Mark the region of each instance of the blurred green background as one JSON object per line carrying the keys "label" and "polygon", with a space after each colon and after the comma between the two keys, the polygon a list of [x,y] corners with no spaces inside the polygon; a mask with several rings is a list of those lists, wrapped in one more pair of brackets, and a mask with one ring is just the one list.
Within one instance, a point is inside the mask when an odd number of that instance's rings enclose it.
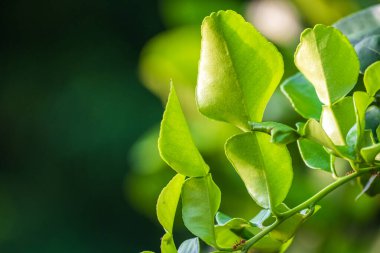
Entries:
{"label": "blurred green background", "polygon": [[[223,124],[207,120],[196,111],[193,92],[195,87],[200,45],[200,24],[203,17],[219,9],[233,9],[242,14],[280,48],[287,65],[284,78],[294,73],[293,53],[302,29],[318,23],[331,24],[345,15],[379,2],[372,0],[270,0],[254,1],[232,0],[182,0],[42,1],[13,0],[0,2],[0,117],[1,149],[0,172],[0,252],[13,253],[137,252],[147,249],[158,251],[160,238],[164,233],[155,218],[155,202],[160,190],[174,174],[159,158],[156,146],[158,128],[170,80],[176,85],[196,142],[212,169],[215,180],[222,189],[222,210],[230,215],[248,218],[258,213],[258,208],[249,198],[239,179],[224,157],[223,150],[224,139],[237,131]],[[290,252],[323,252],[376,253],[380,247],[380,202],[378,197],[353,200],[360,190],[355,184],[346,186],[322,202],[323,209],[299,230]],[[331,180],[321,172],[309,171],[294,153],[295,181],[287,202],[291,206],[301,202]],[[294,113],[283,96],[276,92],[266,113],[265,118],[291,124],[302,119]],[[174,234],[179,242],[190,237],[179,220]]]}

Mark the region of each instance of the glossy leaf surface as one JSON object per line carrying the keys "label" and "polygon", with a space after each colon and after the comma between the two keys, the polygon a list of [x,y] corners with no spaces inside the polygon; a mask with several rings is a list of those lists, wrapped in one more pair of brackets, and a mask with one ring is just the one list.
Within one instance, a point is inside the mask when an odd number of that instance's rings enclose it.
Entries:
{"label": "glossy leaf surface", "polygon": [[221,193],[219,189],[212,179],[210,174],[205,177],[187,179],[184,184],[182,190],[182,216],[185,226],[194,234],[210,245],[215,245],[214,222],[214,217],[219,207],[221,199]]}
{"label": "glossy leaf surface", "polygon": [[176,174],[166,187],[164,187],[159,196],[156,209],[157,209],[157,216],[160,223],[168,233],[172,234],[172,229],[176,211],[178,203],[181,193],[182,186],[186,176],[180,174]]}
{"label": "glossy leaf surface", "polygon": [[161,253],[177,253],[177,249],[176,249],[172,235],[170,233],[166,233],[161,239],[161,244],[160,249],[161,247]]}
{"label": "glossy leaf surface", "polygon": [[276,122],[261,122],[257,123],[255,122],[251,122],[249,123],[253,131],[258,131],[270,134],[271,136],[271,142],[274,143],[287,144],[296,141],[300,136],[296,130],[284,124]]}
{"label": "glossy leaf surface", "polygon": [[200,251],[200,247],[199,240],[196,236],[196,238],[189,239],[185,241],[180,245],[178,249],[178,253],[199,253]]}
{"label": "glossy leaf surface", "polygon": [[301,139],[297,141],[297,142],[300,153],[303,160],[308,167],[314,169],[320,169],[329,172],[331,171],[331,155],[319,144],[315,142],[308,139]]}
{"label": "glossy leaf surface", "polygon": [[375,95],[380,88],[380,61],[379,61],[377,62],[376,62],[369,67],[367,69],[364,74],[364,84],[366,88],[367,92],[370,96],[375,96]]}
{"label": "glossy leaf surface", "polygon": [[283,58],[274,45],[268,42],[254,27],[233,11],[220,11],[205,18],[202,25],[202,32],[201,55],[199,66],[198,82],[196,93],[199,110],[208,117],[218,120],[229,122],[243,129],[248,129],[248,121],[261,122],[265,108],[271,96],[278,85],[283,74]]}
{"label": "glossy leaf surface", "polygon": [[357,44],[355,45],[355,49],[358,55],[358,57],[360,61],[360,69],[363,74],[369,65],[370,66],[373,63],[380,60],[380,35],[372,35],[374,36],[367,37],[365,38]]}
{"label": "glossy leaf surface", "polygon": [[161,125],[158,143],[160,154],[163,160],[172,168],[179,173],[190,177],[203,176],[207,174],[209,170],[208,166],[204,161],[194,143],[190,134],[189,129],[184,116],[178,99],[173,85],[170,91],[169,97]]}
{"label": "glossy leaf surface", "polygon": [[376,160],[380,161],[380,157],[377,157],[377,156],[380,152],[380,143],[377,143],[377,144],[367,147],[362,148],[360,151],[361,155],[365,161],[370,163]]}
{"label": "glossy leaf surface", "polygon": [[341,32],[334,28],[322,25],[317,25],[312,29],[306,29],[302,34],[300,43],[295,54],[295,63],[298,68],[304,75],[314,86],[320,101],[326,105],[330,105],[345,96],[355,85],[358,77],[359,69],[359,62],[355,51],[346,37]]}
{"label": "glossy leaf surface", "polygon": [[301,73],[297,73],[297,74],[291,77],[284,81],[281,85],[281,90],[284,95],[288,98],[292,105],[295,110],[303,117],[307,119],[310,118],[319,119],[322,111],[322,105],[318,97],[314,87]]}
{"label": "glossy leaf surface", "polygon": [[352,97],[346,97],[333,105],[329,106],[323,106],[321,118],[321,124],[327,135],[328,135],[335,145],[346,145],[346,136],[350,129],[352,128],[356,121],[354,106]]}
{"label": "glossy leaf surface", "polygon": [[269,135],[258,132],[252,132],[234,136],[228,140],[225,147],[227,156],[230,161],[240,176],[252,198],[263,208],[273,208],[279,205],[286,197],[291,185],[293,177],[293,173],[290,155],[285,145],[271,143]]}
{"label": "glossy leaf surface", "polygon": [[366,127],[365,122],[366,111],[368,107],[372,102],[375,99],[364,92],[358,91],[353,94],[353,97],[355,112],[357,124],[357,142],[360,146],[361,145],[360,141],[362,140],[362,136],[364,135],[365,127]]}

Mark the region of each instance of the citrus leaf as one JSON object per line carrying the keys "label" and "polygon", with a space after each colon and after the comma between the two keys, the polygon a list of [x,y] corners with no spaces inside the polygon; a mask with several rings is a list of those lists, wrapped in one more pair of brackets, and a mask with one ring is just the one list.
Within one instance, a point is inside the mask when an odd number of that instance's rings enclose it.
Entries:
{"label": "citrus leaf", "polygon": [[368,107],[372,102],[375,99],[366,93],[361,91],[358,91],[353,94],[353,98],[355,111],[357,126],[357,145],[362,146],[362,141],[365,130],[366,125],[366,112]]}
{"label": "citrus leaf", "polygon": [[285,145],[271,143],[269,135],[258,132],[250,132],[233,136],[227,142],[225,148],[227,157],[235,168],[243,181],[251,197],[263,208],[273,208],[282,203],[286,197],[291,185],[293,177],[293,173],[291,159],[290,155]]}
{"label": "citrus leaf", "polygon": [[374,35],[365,38],[355,45],[355,49],[357,53],[358,57],[360,61],[360,67],[361,73],[364,73],[367,68],[373,63],[380,60],[380,35]]}
{"label": "citrus leaf", "polygon": [[323,170],[329,172],[331,171],[331,155],[319,144],[315,142],[305,138],[301,139],[300,138],[297,142],[300,153],[303,160],[308,167],[314,169],[318,169]]}
{"label": "citrus leaf", "polygon": [[292,105],[295,110],[303,117],[307,119],[311,118],[320,119],[322,109],[322,105],[317,95],[314,87],[301,73],[297,73],[297,74],[291,77],[284,81],[281,85],[281,90],[284,95],[288,98]]}
{"label": "citrus leaf", "polygon": [[283,60],[281,55],[273,44],[269,43],[254,27],[233,11],[220,11],[205,18],[202,25],[201,59],[200,57],[198,80],[196,92],[198,106],[201,113],[208,117],[218,120],[228,122],[245,130],[249,129],[248,121],[261,122],[265,108],[269,100],[279,83],[283,74]]}
{"label": "citrus leaf", "polygon": [[323,128],[327,135],[328,135],[335,145],[346,145],[346,136],[350,129],[352,128],[356,121],[353,99],[352,97],[346,97],[331,106],[323,106],[321,118],[321,124]]}
{"label": "citrus leaf", "polygon": [[210,174],[200,178],[191,178],[186,180],[182,189],[182,216],[185,226],[195,235],[211,246],[215,246],[214,222],[214,218],[220,204],[221,196],[220,190],[215,183],[214,183]]}
{"label": "citrus leaf", "polygon": [[177,253],[177,250],[175,245],[173,239],[172,235],[170,233],[166,233],[161,239],[161,243],[160,247],[161,249],[161,253]]}
{"label": "citrus leaf", "polygon": [[373,97],[378,92],[376,91],[380,90],[380,61],[373,63],[372,65],[367,68],[364,74],[364,84],[366,88],[368,94]]}
{"label": "citrus leaf", "polygon": [[197,237],[190,239],[186,240],[180,245],[178,249],[178,253],[199,253],[200,251],[200,246],[198,237]]}
{"label": "citrus leaf", "polygon": [[195,145],[190,134],[189,130],[173,85],[172,84],[170,91],[168,100],[161,125],[158,145],[161,157],[169,166],[179,173],[190,177],[195,176],[203,176],[207,174],[209,170],[209,168],[203,159]]}
{"label": "citrus leaf", "polygon": [[157,216],[160,223],[168,233],[172,234],[172,229],[176,211],[178,203],[181,193],[182,186],[186,176],[180,174],[176,174],[166,187],[164,187],[159,196],[156,209],[157,209]]}
{"label": "citrus leaf", "polygon": [[296,130],[284,124],[276,122],[261,122],[257,123],[255,122],[251,122],[249,123],[253,131],[258,131],[270,134],[271,136],[271,142],[274,143],[287,144],[296,141],[300,136]]}
{"label": "citrus leaf", "polygon": [[348,94],[356,84],[359,72],[359,62],[355,51],[346,37],[337,29],[323,25],[317,25],[312,29],[306,29],[301,36],[301,41],[297,48],[295,55],[295,63],[298,68],[313,85],[321,102],[326,105],[330,105]]}
{"label": "citrus leaf", "polygon": [[377,144],[367,147],[362,148],[360,151],[360,153],[364,160],[369,163],[374,162],[372,161],[376,160],[380,161],[380,157],[377,157],[377,156],[380,152],[380,143],[377,143]]}

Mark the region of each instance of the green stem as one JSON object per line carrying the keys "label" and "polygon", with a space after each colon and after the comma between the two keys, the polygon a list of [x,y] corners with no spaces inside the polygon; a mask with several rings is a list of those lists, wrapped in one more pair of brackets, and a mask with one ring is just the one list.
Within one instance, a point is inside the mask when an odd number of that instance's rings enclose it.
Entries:
{"label": "green stem", "polygon": [[246,242],[242,248],[241,251],[243,253],[247,253],[250,248],[258,241],[282,223],[283,219],[276,219],[276,221],[269,226],[267,227],[259,233],[257,234]]}
{"label": "green stem", "polygon": [[294,208],[286,212],[279,214],[280,217],[284,219],[290,217],[304,209],[309,208],[313,206],[328,194],[334,190],[347,182],[364,174],[374,171],[375,167],[371,167],[369,168],[365,168],[348,175],[340,178],[324,188],[316,194],[304,202],[300,204]]}
{"label": "green stem", "polygon": [[[309,208],[313,208],[317,202],[318,202],[322,199],[328,194],[339,187],[353,179],[354,179],[364,174],[369,173],[375,171],[379,171],[380,167],[371,167],[367,168],[364,168],[349,175],[340,178],[324,188],[320,191],[304,202],[300,204],[292,209],[286,212],[280,213],[276,213],[277,218],[275,222],[247,241],[240,251],[243,253],[247,253],[250,248],[258,241],[273,230],[285,220],[299,212],[305,209]],[[313,211],[310,211],[311,215]]]}

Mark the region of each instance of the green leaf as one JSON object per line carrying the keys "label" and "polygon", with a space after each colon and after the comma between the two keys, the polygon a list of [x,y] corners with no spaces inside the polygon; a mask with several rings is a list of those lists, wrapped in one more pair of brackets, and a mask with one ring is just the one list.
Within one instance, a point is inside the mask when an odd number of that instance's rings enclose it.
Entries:
{"label": "green leaf", "polygon": [[380,61],[377,62],[373,63],[372,65],[367,68],[364,74],[364,84],[366,88],[368,95],[374,97],[378,90],[380,90]]}
{"label": "green leaf", "polygon": [[161,247],[161,253],[177,253],[177,250],[175,245],[173,239],[172,235],[170,233],[166,233],[161,239],[161,244],[160,249]]}
{"label": "green leaf", "polygon": [[186,176],[180,174],[176,174],[166,187],[164,187],[159,196],[156,209],[157,209],[157,216],[160,223],[168,233],[172,234],[172,229],[176,211],[178,203],[181,193],[182,186]]}
{"label": "green leaf", "polygon": [[323,25],[317,25],[312,29],[306,29],[301,36],[301,41],[295,53],[295,63],[298,68],[304,75],[314,86],[320,101],[326,105],[330,105],[343,97],[349,93],[355,85],[357,81],[359,70],[359,62],[355,50],[350,44],[348,40],[341,32],[334,28]]}
{"label": "green leaf", "polygon": [[372,105],[368,107],[365,118],[366,118],[366,123],[365,121],[366,129],[371,129],[374,134],[376,134],[377,139],[378,138],[380,137],[380,136],[375,133],[377,133],[376,129],[377,129],[380,124],[380,109],[379,107],[375,105]]}
{"label": "green leaf", "polygon": [[232,248],[234,244],[242,239],[247,239],[251,237],[261,231],[257,228],[254,228],[250,223],[243,219],[237,218],[233,218],[223,225],[219,225],[215,226],[215,233],[218,246],[222,248]]}
{"label": "green leaf", "polygon": [[190,177],[194,177],[207,175],[209,168],[202,158],[192,139],[184,116],[173,85],[171,87],[167,104],[161,124],[160,134],[158,144],[161,157],[169,166],[179,173]]}
{"label": "green leaf", "polygon": [[285,96],[289,99],[294,109],[303,117],[307,119],[312,118],[316,119],[320,119],[320,117],[322,110],[322,105],[318,97],[314,87],[301,73],[297,73],[297,74],[291,77],[284,81],[281,85],[281,90]]}
{"label": "green leaf", "polygon": [[178,253],[199,253],[200,251],[200,246],[198,237],[197,237],[190,239],[186,240],[182,243],[178,249]]}
{"label": "green leaf", "polygon": [[216,214],[215,218],[218,225],[223,225],[225,224],[233,218],[219,211]]}
{"label": "green leaf", "polygon": [[368,66],[369,66],[373,63],[380,60],[380,35],[376,35],[368,37],[367,37],[354,46],[357,53],[358,57],[360,61],[360,67],[361,73],[364,73]]}
{"label": "green leaf", "polygon": [[342,19],[333,25],[345,34],[354,46],[360,60],[361,66],[361,72],[364,73],[366,67],[379,59],[380,43],[379,37],[380,31],[380,19],[378,18],[380,15],[380,5],[378,4],[364,10],[355,13]]}
{"label": "green leaf", "polygon": [[346,145],[346,136],[350,129],[352,128],[356,121],[354,105],[352,97],[346,97],[333,105],[329,106],[323,106],[321,118],[321,124],[323,128],[327,135],[328,135],[335,145]]}
{"label": "green leaf", "polygon": [[273,208],[282,203],[286,197],[292,183],[293,175],[291,158],[285,145],[271,143],[269,135],[258,132],[250,132],[234,136],[227,141],[225,148],[227,157],[233,165],[243,181],[251,197],[263,208]]}
{"label": "green leaf", "polygon": [[212,179],[210,174],[201,178],[191,178],[186,180],[182,189],[182,216],[185,226],[195,235],[211,246],[215,246],[214,221],[214,217],[219,207],[221,198],[221,194],[219,189]]}
{"label": "green leaf", "polygon": [[300,153],[303,160],[308,167],[314,169],[318,169],[323,170],[329,172],[331,171],[331,155],[319,144],[315,142],[305,138],[301,139],[300,138],[297,142]]}
{"label": "green leaf", "polygon": [[199,66],[198,82],[196,93],[199,110],[206,116],[214,119],[228,122],[245,130],[249,129],[248,121],[261,122],[265,108],[269,100],[279,83],[283,74],[283,60],[281,55],[273,44],[269,43],[254,27],[233,11],[220,11],[205,18],[202,25],[202,32],[201,55]]}
{"label": "green leaf", "polygon": [[368,107],[372,102],[375,99],[364,92],[358,91],[353,94],[353,98],[356,117],[357,127],[357,144],[362,147],[361,141],[365,130],[366,112]]}
{"label": "green leaf", "polygon": [[296,141],[300,136],[296,130],[284,124],[276,122],[261,122],[257,123],[255,122],[251,122],[249,123],[253,131],[258,131],[270,134],[271,136],[271,142],[274,143],[287,144]]}
{"label": "green leaf", "polygon": [[377,143],[377,144],[367,147],[362,148],[360,151],[360,153],[364,160],[369,163],[373,162],[375,160],[380,161],[380,157],[377,157],[377,156],[380,152],[380,143]]}
{"label": "green leaf", "polygon": [[327,135],[319,122],[313,119],[309,119],[305,125],[304,128],[304,133],[305,137],[329,149],[335,154],[341,157],[346,157],[351,155],[345,151],[343,148],[338,148],[331,140],[328,135]]}
{"label": "green leaf", "polygon": [[348,38],[354,45],[359,42],[364,38],[374,34],[380,34],[380,19],[378,18],[380,15],[380,3],[364,10],[357,12],[342,19],[335,23],[334,26],[344,33]]}
{"label": "green leaf", "polygon": [[250,222],[259,228],[264,228],[263,222],[264,223],[270,216],[271,218],[271,210],[269,209],[264,209],[260,211],[255,217],[250,220]]}

